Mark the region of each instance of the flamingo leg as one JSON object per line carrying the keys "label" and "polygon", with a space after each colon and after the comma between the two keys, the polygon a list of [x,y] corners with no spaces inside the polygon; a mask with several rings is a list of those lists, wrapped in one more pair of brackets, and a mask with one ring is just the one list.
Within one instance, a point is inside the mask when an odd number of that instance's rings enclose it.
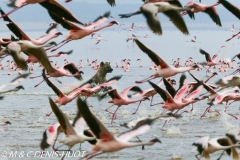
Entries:
{"label": "flamingo leg", "polygon": [[67,40],[63,43],[63,44],[56,48],[50,51],[52,52],[56,51],[58,49],[69,42],[73,40],[71,39]]}
{"label": "flamingo leg", "polygon": [[59,157],[61,157],[57,151],[55,147],[56,142],[59,135],[60,134],[58,134],[54,141],[54,143],[52,147],[52,148],[55,152],[56,153],[57,153]]}
{"label": "flamingo leg", "polygon": [[42,75],[38,75],[40,76],[30,77],[30,79],[39,78],[37,77],[42,77]]}
{"label": "flamingo leg", "polygon": [[28,4],[26,3],[24,4],[20,7],[16,7],[9,12],[5,14],[3,14],[0,18],[3,18],[16,11],[24,6],[26,6]]}
{"label": "flamingo leg", "polygon": [[224,149],[222,153],[220,156],[217,160],[220,160],[223,155],[225,151]]}
{"label": "flamingo leg", "polygon": [[160,115],[164,114],[167,110],[165,108]]}
{"label": "flamingo leg", "polygon": [[113,104],[112,106],[108,107],[105,111],[111,114],[114,114],[112,112],[108,111],[110,108],[114,106]]}
{"label": "flamingo leg", "polygon": [[162,127],[162,129],[163,129],[167,121],[166,119]]}
{"label": "flamingo leg", "polygon": [[89,159],[94,158],[92,157],[105,153],[102,151],[95,151],[97,152],[93,152],[86,155],[82,158],[80,159],[85,159],[83,158]]}
{"label": "flamingo leg", "polygon": [[[142,144],[142,142],[138,136],[135,137],[138,139]],[[142,147],[142,150],[144,150],[144,144]]]}
{"label": "flamingo leg", "polygon": [[137,110],[138,112],[138,108],[139,108],[142,101],[140,101],[138,106],[136,110],[134,110],[136,111],[131,114],[136,114]]}
{"label": "flamingo leg", "polygon": [[[38,87],[44,80],[44,78],[41,82],[34,86],[34,88]],[[49,78],[48,76],[47,78]]]}
{"label": "flamingo leg", "polygon": [[113,114],[112,117],[111,125],[115,116],[115,120],[116,118],[116,114],[117,110],[121,107],[119,105]]}
{"label": "flamingo leg", "polygon": [[140,81],[135,81],[135,83],[142,83],[146,82],[155,78],[154,74],[153,76],[152,74],[151,76],[147,78]]}
{"label": "flamingo leg", "polygon": [[211,65],[206,71],[206,75],[207,77],[207,73],[211,67]]}
{"label": "flamingo leg", "polygon": [[206,108],[205,112],[201,115],[200,119],[203,119],[201,118],[205,116],[207,112],[209,112],[210,109],[212,105],[210,105],[210,106]]}

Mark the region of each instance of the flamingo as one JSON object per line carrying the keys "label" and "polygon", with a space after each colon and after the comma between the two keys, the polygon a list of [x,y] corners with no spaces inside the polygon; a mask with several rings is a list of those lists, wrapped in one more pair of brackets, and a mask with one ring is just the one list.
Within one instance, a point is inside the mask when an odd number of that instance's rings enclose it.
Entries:
{"label": "flamingo", "polygon": [[220,53],[215,54],[212,58],[211,58],[209,53],[201,49],[200,48],[199,52],[204,55],[205,55],[205,58],[207,62],[202,63],[202,65],[206,65],[210,67],[206,70],[206,76],[207,74],[207,73],[211,67],[216,65],[219,64],[215,62],[216,58],[218,57]]}
{"label": "flamingo", "polygon": [[[134,90],[141,91],[139,88],[140,87],[134,86],[130,86],[128,87],[119,94],[118,93],[116,89],[112,89],[100,97],[99,96],[99,100],[100,100],[106,96],[107,93],[108,95],[113,99],[108,102],[108,103],[112,103],[114,105],[112,105],[105,110],[107,112],[111,114],[112,114],[112,118],[111,125],[115,116],[116,118],[116,113],[119,108],[123,105],[128,105],[136,102],[143,101],[147,100],[149,98],[145,97],[141,98],[142,99],[133,100],[129,100],[128,96],[127,95],[130,90],[136,91]],[[117,105],[117,109],[114,112],[114,113],[108,111],[112,106]]]}
{"label": "flamingo", "polygon": [[[228,107],[229,109],[230,104],[227,103],[231,100],[235,101],[239,101],[240,99],[240,94],[236,93],[226,93],[221,95],[220,95],[214,98],[210,104],[210,105],[214,105],[218,104],[222,102],[226,102],[225,111],[224,111],[225,113]],[[229,115],[235,118],[235,119],[239,119],[237,117],[231,114],[227,113]]]}
{"label": "flamingo", "polygon": [[[6,21],[8,22],[7,27],[17,36],[19,40],[28,40],[32,42],[33,44],[38,45],[42,45],[46,43],[50,40],[54,38],[56,38],[60,35],[62,35],[62,33],[60,32],[56,32],[56,28],[58,24],[55,23],[51,25],[51,26],[46,32],[47,34],[42,36],[36,40],[29,37],[18,25],[7,16],[5,18],[4,16],[4,21]],[[3,16],[5,14],[0,8],[0,12]]]}
{"label": "flamingo", "polygon": [[[189,5],[188,7],[192,8],[191,9],[191,11],[185,12],[181,15],[185,15],[189,13],[191,14],[190,17],[194,17],[194,13],[203,12],[209,15],[213,21],[214,22],[217,24],[215,25],[222,26],[221,23],[220,19],[216,10],[214,6],[220,5],[219,4],[219,2],[214,3],[216,4],[210,5],[202,4],[198,4],[194,3]],[[192,0],[191,2],[193,2]]]}
{"label": "flamingo", "polygon": [[152,139],[148,142],[140,143],[135,143],[129,142],[130,139],[141,134],[143,134],[149,130],[150,129],[150,125],[155,121],[153,120],[145,121],[139,125],[129,131],[124,133],[118,137],[116,138],[112,136],[112,135],[107,129],[93,113],[91,113],[91,112],[87,106],[86,102],[82,101],[79,97],[77,103],[79,104],[80,112],[83,117],[91,130],[96,137],[96,138],[100,140],[93,146],[92,151],[92,152],[83,157],[89,159],[101,154],[109,152],[115,152],[125,148],[127,148],[146,145],[152,145],[156,143],[157,142],[161,143],[161,141],[157,138]]}
{"label": "flamingo", "polygon": [[[46,55],[45,51],[44,51],[43,47],[48,47],[56,44],[55,42],[51,42],[47,44],[43,45],[36,45],[31,42],[32,41],[23,40],[21,41],[14,41],[8,44],[5,51],[0,52],[0,56],[5,54],[7,53],[5,52],[10,53],[18,67],[24,70],[27,70],[28,67],[24,59],[20,54],[21,51],[25,53],[25,54],[32,55],[38,59],[46,58],[47,60],[47,57],[42,55]],[[49,62],[48,59],[47,61]],[[47,63],[46,61],[45,63]]]}
{"label": "flamingo", "polygon": [[[74,120],[73,124],[72,126],[66,116],[53,101],[50,97],[49,99],[49,102],[51,107],[57,118],[59,123],[60,123],[61,128],[65,134],[66,136],[65,138],[59,141],[59,143],[62,143],[68,146],[68,150],[70,150],[74,145],[78,143],[82,143],[86,141],[93,141],[97,138],[93,137],[89,137],[84,135],[84,128],[86,124],[86,123],[82,117],[81,118],[81,113],[79,109],[78,110],[78,112],[77,116]],[[78,108],[81,107],[78,104]],[[76,127],[73,127],[74,126]]]}
{"label": "flamingo", "polygon": [[176,75],[176,74],[185,72],[191,70],[193,70],[199,66],[195,65],[190,67],[186,67],[176,68],[172,66],[170,66],[154,52],[153,51],[149,49],[137,39],[135,41],[139,48],[149,56],[153,62],[157,65],[159,70],[157,70],[154,74],[147,78],[141,81],[134,81],[137,83],[141,83],[154,79],[158,77],[170,77]]}
{"label": "flamingo", "polygon": [[[48,86],[58,95],[58,99],[54,101],[56,102],[54,103],[57,103],[61,105],[65,105],[70,102],[78,96],[85,87],[89,87],[90,85],[89,83],[85,83],[80,86],[77,88],[76,88],[67,95],[66,95],[61,91],[47,78],[45,73],[45,69],[43,69],[42,74],[43,77]],[[48,117],[51,114],[47,114]]]}
{"label": "flamingo", "polygon": [[59,3],[57,1],[53,0],[13,0],[8,6],[12,7],[16,7],[13,10],[1,16],[0,18],[3,18],[14,12],[19,9],[29,4],[34,4],[39,3],[40,5],[48,10],[48,13],[53,20],[58,23],[60,23],[59,19],[53,16],[54,15],[58,15],[59,17],[63,17],[68,20],[72,22],[78,23],[82,25],[85,25],[77,19],[69,10]]}
{"label": "flamingo", "polygon": [[183,34],[188,35],[189,33],[186,25],[184,21],[179,12],[182,11],[191,10],[188,7],[184,8],[169,4],[170,3],[164,2],[157,2],[155,3],[147,3],[142,6],[139,11],[136,12],[131,14],[122,14],[118,16],[121,16],[123,18],[138,14],[143,14],[145,17],[147,21],[147,23],[149,27],[152,31],[154,33],[160,35],[162,34],[162,30],[159,19],[158,20],[157,13],[161,12],[163,13],[170,18],[170,19],[174,24]]}
{"label": "flamingo", "polygon": [[[233,144],[233,143],[230,138],[226,137],[219,137],[210,139],[208,136],[206,136],[198,139],[192,144],[195,146],[196,146],[199,153],[200,154],[195,155],[195,156],[198,160],[202,157],[203,157],[206,159],[210,159],[210,154],[216,152],[214,151],[222,150],[226,150],[229,156],[231,153],[234,160],[238,160],[239,158],[238,152],[237,151],[235,147],[239,147],[240,145],[238,144]],[[198,156],[199,155],[201,156],[199,159]],[[220,159],[221,157],[217,158]]]}
{"label": "flamingo", "polygon": [[106,21],[110,14],[110,12],[106,12],[104,15],[99,17],[95,22],[90,25],[86,27],[82,28],[73,23],[69,21],[64,18],[58,17],[58,15],[56,15],[54,16],[59,18],[58,19],[62,21],[62,25],[65,29],[70,30],[69,35],[66,37],[67,38],[58,44],[61,44],[62,45],[50,51],[54,51],[67,43],[73,40],[76,40],[81,39],[87,36],[93,34],[91,33],[96,32],[104,28],[109,27],[117,23],[116,21],[112,21],[107,24],[107,25],[97,28],[94,27],[98,26]]}
{"label": "flamingo", "polygon": [[5,126],[9,124],[10,126],[11,124],[11,122],[7,121],[3,121],[5,122],[1,122],[0,125],[1,126]]}
{"label": "flamingo", "polygon": [[130,31],[134,32],[133,27],[134,29],[134,23],[133,22],[130,28],[129,27],[129,31]]}

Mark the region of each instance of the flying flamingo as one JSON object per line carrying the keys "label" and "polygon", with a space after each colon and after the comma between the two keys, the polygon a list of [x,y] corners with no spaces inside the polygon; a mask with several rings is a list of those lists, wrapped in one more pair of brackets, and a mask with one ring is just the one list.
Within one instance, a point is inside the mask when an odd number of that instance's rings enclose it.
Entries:
{"label": "flying flamingo", "polygon": [[[195,156],[198,160],[202,157],[205,158],[206,159],[210,159],[210,154],[216,152],[214,151],[222,150],[226,150],[229,155],[232,154],[232,158],[235,160],[239,159],[239,156],[237,151],[235,147],[239,147],[240,145],[238,144],[233,144],[233,143],[230,138],[226,137],[219,137],[210,139],[207,135],[206,137],[202,137],[196,140],[193,144],[195,146],[196,146],[199,153],[200,154],[195,155]],[[222,155],[217,159],[219,160],[221,160],[220,159]],[[199,159],[198,156],[199,155],[201,156]]]}
{"label": "flying flamingo", "polygon": [[[54,38],[56,38],[60,35],[62,35],[62,33],[60,32],[56,32],[56,28],[58,24],[55,23],[50,25],[52,26],[45,32],[48,34],[41,36],[41,37],[37,39],[33,39],[28,36],[18,25],[7,16],[5,18],[4,16],[4,21],[8,21],[10,23],[6,24],[9,29],[17,36],[19,40],[28,40],[32,42],[33,44],[38,45],[42,45],[46,43],[50,40]],[[2,15],[5,14],[0,8],[0,11]]]}
{"label": "flying flamingo", "polygon": [[[127,95],[130,90],[137,91],[135,90],[140,91],[142,91],[138,88],[140,87],[135,86],[131,86],[129,87],[128,87],[119,94],[118,93],[116,89],[112,89],[100,97],[99,96],[99,100],[100,100],[106,96],[107,93],[108,95],[113,99],[108,102],[108,103],[112,103],[114,105],[112,105],[105,110],[107,112],[111,114],[112,114],[112,118],[111,125],[113,121],[113,120],[116,116],[116,113],[119,108],[123,105],[128,105],[136,102],[143,101],[147,100],[149,98],[145,97],[141,98],[142,99],[133,100],[129,100],[128,95]],[[117,109],[114,112],[114,113],[107,111],[112,107],[115,105],[117,105]]]}
{"label": "flying flamingo", "polygon": [[86,27],[82,28],[73,23],[69,21],[64,18],[58,17],[58,15],[55,15],[55,17],[57,17],[62,21],[62,25],[65,29],[70,30],[69,35],[66,37],[67,38],[58,44],[62,44],[60,46],[50,51],[54,51],[67,43],[73,40],[76,40],[81,39],[87,36],[93,34],[91,33],[96,32],[104,28],[109,27],[115,24],[117,24],[116,21],[112,21],[107,24],[107,25],[97,28],[94,27],[98,26],[106,21],[110,14],[110,12],[106,12],[103,16],[101,16],[94,22],[90,25]]}
{"label": "flying flamingo", "polygon": [[[49,63],[50,63],[46,56],[46,52],[44,51],[43,47],[49,47],[56,44],[55,42],[51,42],[47,44],[43,45],[36,45],[31,42],[32,41],[23,40],[21,41],[14,41],[8,44],[5,51],[1,51],[0,53],[0,57],[2,55],[10,54],[13,58],[18,67],[24,70],[27,70],[28,67],[24,59],[20,54],[20,52],[24,52],[25,54],[32,55],[38,59],[44,59],[45,62],[45,57]],[[47,63],[46,61],[45,63]]]}
{"label": "flying flamingo", "polygon": [[[226,93],[221,95],[220,95],[214,98],[210,104],[213,105],[220,104],[218,103],[226,102],[225,111],[224,111],[225,113],[228,107],[229,109],[230,104],[227,103],[231,100],[238,101],[240,100],[240,94],[236,93]],[[236,119],[238,119],[237,117],[231,114],[227,113],[228,114]]]}
{"label": "flying flamingo", "polygon": [[147,23],[149,27],[152,31],[154,33],[160,35],[162,34],[162,30],[159,19],[158,20],[157,14],[161,12],[168,16],[175,26],[184,34],[188,35],[189,33],[186,25],[183,19],[179,13],[181,11],[191,10],[188,7],[184,8],[169,4],[170,3],[162,2],[158,2],[156,3],[147,3],[142,6],[139,11],[129,14],[120,14],[121,18],[126,18],[133,15],[140,14],[142,13],[145,17],[147,21]]}
{"label": "flying flamingo", "polygon": [[29,4],[34,4],[39,3],[40,5],[48,10],[48,13],[53,20],[58,23],[61,23],[58,18],[57,18],[52,15],[57,15],[62,18],[63,17],[68,20],[72,22],[78,23],[82,25],[85,25],[77,19],[71,12],[62,5],[56,1],[54,0],[13,0],[8,6],[12,7],[16,7],[13,10],[3,15],[0,18],[3,18],[14,12],[19,9]]}
{"label": "flying flamingo", "polygon": [[79,106],[80,112],[83,117],[91,130],[96,137],[96,138],[100,140],[93,146],[92,151],[91,153],[87,154],[84,158],[90,159],[98,155],[109,152],[115,152],[125,148],[127,148],[146,145],[152,145],[156,143],[157,142],[161,142],[158,138],[154,138],[148,142],[141,143],[143,142],[137,143],[129,142],[130,139],[134,137],[145,133],[150,129],[150,125],[155,121],[153,120],[147,120],[143,122],[139,125],[129,131],[126,132],[116,138],[112,136],[112,135],[107,129],[100,121],[89,109],[86,103],[79,98],[78,98],[77,102]]}
{"label": "flying flamingo", "polygon": [[202,65],[206,65],[210,67],[206,70],[206,76],[208,71],[212,66],[218,65],[216,64],[219,64],[215,62],[217,61],[215,61],[218,56],[219,56],[220,52],[216,54],[211,58],[209,53],[201,49],[200,50],[199,52],[204,55],[205,55],[205,58],[207,62],[202,63]]}
{"label": "flying flamingo", "polygon": [[137,39],[135,41],[139,48],[149,56],[153,62],[157,65],[159,70],[157,70],[154,74],[147,78],[141,81],[136,81],[136,83],[141,83],[154,79],[158,77],[170,77],[176,75],[176,74],[185,72],[191,70],[193,70],[199,66],[195,65],[190,67],[186,67],[176,68],[172,66],[170,66],[154,52],[145,46]]}
{"label": "flying flamingo", "polygon": [[[43,77],[48,86],[58,95],[58,99],[53,102],[60,104],[58,105],[62,106],[60,105],[65,105],[70,102],[78,96],[83,89],[90,86],[90,84],[89,83],[85,83],[77,88],[76,88],[73,90],[67,95],[66,95],[61,91],[46,77],[44,69],[43,70]],[[52,112],[48,114],[46,114],[46,116],[50,116]]]}
{"label": "flying flamingo", "polygon": [[[78,109],[77,117],[74,120],[73,125],[71,125],[67,117],[53,101],[50,97],[49,99],[49,102],[51,107],[57,118],[59,123],[60,123],[61,128],[65,134],[66,136],[65,138],[59,141],[59,143],[62,143],[68,146],[68,150],[70,150],[75,144],[82,143],[86,141],[94,141],[96,138],[94,136],[90,137],[84,135],[84,129],[86,125],[86,123],[82,117],[81,114],[80,110]],[[80,107],[78,104],[78,108]],[[76,127],[73,127],[74,126]]]}
{"label": "flying flamingo", "polygon": [[[67,52],[61,52],[63,51],[56,53],[58,54],[53,54],[47,55],[48,58],[55,57],[63,57],[69,55],[74,51],[72,50],[71,50]],[[29,55],[27,59],[26,58],[26,63],[31,63],[29,62],[35,63],[39,62],[37,58],[32,55]]]}
{"label": "flying flamingo", "polygon": [[194,13],[203,12],[209,15],[213,21],[214,22],[217,24],[215,25],[222,26],[221,23],[220,19],[216,10],[214,6],[220,5],[219,4],[219,2],[216,2],[216,3],[212,5],[200,4],[192,3],[194,4],[187,6],[191,8],[191,10],[187,12],[185,12],[181,15],[185,15],[189,13],[192,14],[188,16],[193,17],[194,17]]}

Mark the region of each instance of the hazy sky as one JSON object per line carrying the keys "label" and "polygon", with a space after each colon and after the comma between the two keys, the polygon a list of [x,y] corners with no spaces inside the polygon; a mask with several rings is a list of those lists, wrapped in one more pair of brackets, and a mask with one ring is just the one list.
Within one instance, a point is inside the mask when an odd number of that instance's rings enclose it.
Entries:
{"label": "hazy sky", "polygon": [[[80,21],[85,22],[94,20],[97,17],[107,11],[111,11],[111,15],[118,19],[119,19],[118,14],[125,13],[130,13],[135,11],[141,6],[142,2],[141,0],[116,0],[116,6],[112,7],[108,4],[106,0],[73,0],[69,3],[65,3],[65,0],[57,0],[72,12]],[[26,22],[50,22],[51,20],[48,15],[46,9],[37,4],[33,4],[27,6],[12,14],[10,17],[17,22],[23,21]],[[221,5],[217,6],[217,10],[219,13],[222,22],[239,22],[239,20],[228,11]],[[213,21],[204,13],[200,13],[196,15],[196,23],[204,22],[208,23]],[[140,15],[126,19],[120,19],[121,21],[126,22],[145,22],[145,18],[141,15]],[[1,8],[6,12],[12,10],[6,4],[6,0],[2,0],[0,3]],[[202,0],[202,3],[211,4],[215,3],[218,0]],[[235,5],[240,6],[240,0],[227,0]],[[161,22],[168,22],[168,19],[161,15],[160,14]],[[185,5],[189,0],[181,0],[182,5]],[[185,17],[186,22],[195,22],[187,17]],[[200,3],[197,0],[196,3]]]}

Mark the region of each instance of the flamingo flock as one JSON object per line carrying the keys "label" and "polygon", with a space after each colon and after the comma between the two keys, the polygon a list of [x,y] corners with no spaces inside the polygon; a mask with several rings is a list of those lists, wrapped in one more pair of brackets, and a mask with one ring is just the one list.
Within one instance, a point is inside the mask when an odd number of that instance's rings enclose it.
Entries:
{"label": "flamingo flock", "polygon": [[[86,81],[84,77],[90,74],[82,71],[86,66],[96,72],[100,69],[101,60],[96,57],[86,60],[82,58],[74,62],[68,61],[67,57],[76,54],[71,48],[67,52],[61,51],[51,54],[63,46],[67,47],[71,41],[80,41],[89,37],[96,40],[95,45],[102,45],[101,41],[108,43],[107,37],[103,38],[96,32],[115,26],[119,27],[124,25],[111,16],[109,11],[105,12],[94,20],[83,23],[74,15],[64,5],[54,0],[8,0],[7,5],[14,8],[6,13],[0,8],[1,17],[9,30],[10,38],[0,37],[0,71],[8,70],[7,76],[17,76],[12,81],[0,85],[0,102],[4,105],[5,97],[10,93],[15,93],[22,89],[26,89],[22,85],[16,86],[23,81],[32,80],[42,76],[42,81],[33,87],[38,87],[42,83],[47,86],[57,95],[57,99],[48,98],[51,113],[44,115],[48,117],[54,112],[56,123],[51,125],[44,131],[40,144],[40,149],[44,151],[49,150],[50,145],[58,155],[59,147],[55,147],[59,134],[64,133],[65,137],[59,141],[69,151],[73,149],[75,145],[89,142],[93,149],[80,159],[91,159],[102,154],[114,152],[129,148],[141,146],[144,151],[144,146],[161,145],[156,143],[166,143],[156,136],[143,143],[138,136],[145,134],[151,134],[150,130],[155,122],[163,120],[162,129],[173,120],[177,121],[186,114],[194,111],[194,106],[198,105],[200,101],[206,104],[205,110],[198,119],[204,119],[208,113],[214,112],[221,117],[221,111],[211,108],[221,104],[225,104],[224,112],[234,119],[238,120],[236,113],[227,113],[231,103],[239,103],[240,99],[239,89],[240,85],[240,76],[236,74],[240,72],[240,64],[236,59],[240,60],[240,53],[236,54],[232,59],[225,59],[226,45],[221,46],[219,51],[214,54],[199,48],[199,55],[206,58],[203,62],[193,60],[194,55],[184,60],[178,57],[172,58],[170,63],[164,57],[162,52],[144,44],[140,38],[146,38],[146,42],[152,40],[147,34],[143,36],[138,35],[138,29],[148,28],[142,25],[138,26],[133,22],[125,32],[132,33],[131,37],[125,38],[126,42],[131,41],[140,54],[144,55],[149,58],[144,59],[139,56],[134,59],[124,58],[113,62],[117,71],[124,73],[124,76],[117,74],[103,83],[92,86],[92,78]],[[179,31],[186,36],[190,34],[187,23],[185,23],[184,16],[188,14],[191,19],[195,19],[195,14],[202,12],[206,13],[218,27],[223,26],[216,8],[221,5],[240,20],[240,8],[225,0],[219,0],[213,4],[196,3],[192,0],[183,7],[179,0],[146,0],[135,13],[119,14],[120,19],[129,18],[135,15],[142,14],[146,20],[146,24],[154,35],[161,36],[164,31],[158,17],[158,12],[166,15]],[[121,133],[118,137],[114,136],[91,108],[94,108],[89,97],[93,98],[97,97],[98,104],[105,108],[103,112],[111,117],[110,125],[117,125],[116,119],[120,119],[119,112],[123,108],[129,108],[133,103],[138,103],[137,108],[131,115],[136,115],[142,103],[150,101],[149,106],[161,108],[161,113],[155,117],[144,117],[120,125],[130,129]],[[29,4],[39,4],[46,9],[53,21],[45,33],[37,39],[30,38],[11,17],[14,12]],[[239,134],[227,133],[221,137],[210,138],[209,136],[203,135],[192,144],[197,147],[198,154],[194,157],[209,159],[211,154],[219,150],[224,150],[218,159],[224,156],[224,151],[235,160],[240,159],[238,152],[240,145],[240,138]],[[148,74],[143,74],[144,80],[137,80],[120,92],[118,87],[125,78],[137,68],[138,73],[147,68]],[[69,79],[74,77],[76,81],[81,81],[81,86],[62,82],[57,79],[58,82],[72,90],[66,93],[58,88],[50,78],[58,78],[64,76]],[[63,112],[67,107],[60,107],[76,100],[77,108],[74,120],[70,121],[67,114]],[[214,84],[209,83],[210,79],[222,72],[226,72],[235,69],[232,73],[221,78]],[[62,33],[57,31],[58,25],[69,31],[68,35],[58,43],[54,42],[55,38],[61,38]],[[0,123],[0,127],[11,127],[12,121],[5,120]],[[204,68],[207,78],[203,80],[198,78],[196,73],[203,73]],[[234,34],[225,41],[228,42],[240,34],[240,32]],[[195,35],[191,40],[186,42],[200,43]],[[106,0],[112,7],[116,6],[115,0]],[[64,63],[61,67],[58,57],[65,57]],[[147,89],[142,89],[142,83],[152,86]],[[232,24],[231,32],[235,32],[237,26]],[[150,64],[146,67],[142,62],[147,59]],[[104,103],[103,99],[109,99],[110,106]],[[138,142],[129,141],[134,137],[138,138]],[[151,81],[155,79],[159,80],[157,84]],[[52,61],[50,57],[55,57],[57,61]],[[179,81],[175,76],[180,75]],[[67,4],[73,0],[66,0]],[[120,28],[115,29],[120,33]],[[191,110],[186,108],[191,105]],[[40,67],[41,73],[37,73]],[[189,81],[189,77],[195,81]],[[133,64],[138,64],[135,68]],[[23,56],[22,51],[27,57]],[[36,72],[39,76],[34,75]]]}

